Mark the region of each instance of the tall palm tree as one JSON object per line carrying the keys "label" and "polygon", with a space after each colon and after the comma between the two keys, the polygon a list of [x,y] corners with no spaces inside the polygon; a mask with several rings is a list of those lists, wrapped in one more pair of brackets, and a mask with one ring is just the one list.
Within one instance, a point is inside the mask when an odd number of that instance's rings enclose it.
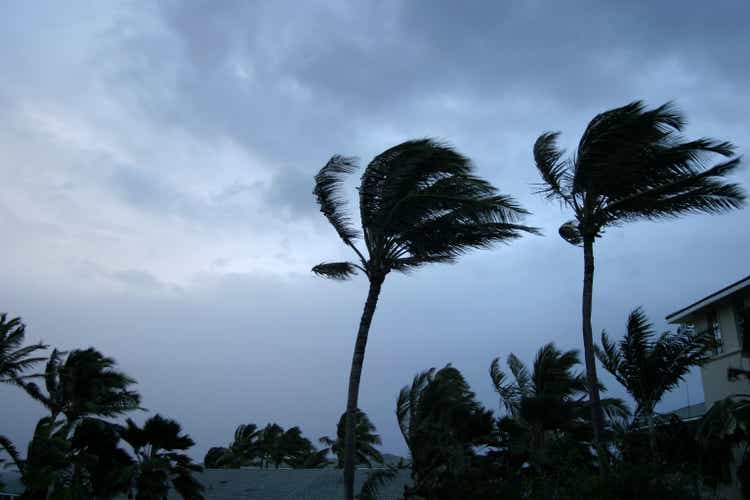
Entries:
{"label": "tall palm tree", "polygon": [[[558,131],[541,134],[534,146],[534,159],[543,181],[539,192],[551,199],[557,199],[572,211],[574,219],[560,226],[560,235],[571,244],[584,247],[584,274],[582,300],[582,323],[587,383],[591,393],[594,442],[598,450],[602,473],[606,473],[606,453],[601,441],[603,418],[598,388],[591,321],[594,268],[594,241],[609,227],[640,219],[653,220],[676,217],[691,213],[720,213],[743,206],[745,194],[739,185],[724,182],[723,178],[735,170],[741,162],[738,157],[731,158],[735,149],[732,144],[704,138],[690,141],[684,139],[679,133],[685,122],[683,115],[670,103],[648,110],[641,101],[636,102],[598,114],[588,125],[579,143],[576,154],[567,160],[557,145]],[[717,155],[726,159],[710,165],[711,157]]]}
{"label": "tall palm tree", "polygon": [[449,364],[440,370],[430,369],[415,375],[411,385],[402,388],[397,399],[396,413],[399,426],[410,452],[412,475],[414,482],[411,494],[429,498],[463,498],[461,479],[466,478],[476,456],[475,448],[490,444],[493,427],[493,413],[482,407],[460,372]]}
{"label": "tall palm tree", "polygon": [[25,371],[46,360],[46,357],[30,357],[35,353],[48,347],[41,343],[34,344],[22,347],[25,336],[25,326],[18,317],[7,320],[7,313],[1,313],[0,318],[0,383],[18,384],[36,375],[23,375]]}
{"label": "tall palm tree", "polygon": [[[591,440],[590,406],[585,376],[572,370],[580,363],[577,350],[560,351],[550,342],[537,352],[531,371],[515,355],[510,354],[507,361],[513,380],[500,367],[499,357],[494,359],[490,367],[490,376],[494,387],[509,417],[500,421],[501,430],[510,435],[511,448],[533,467],[537,473],[544,475],[548,464],[553,463],[556,450],[575,447]],[[602,400],[609,414],[622,415],[628,411],[620,399],[606,399]]]}
{"label": "tall palm tree", "polygon": [[182,452],[192,447],[194,442],[189,435],[181,433],[182,429],[179,423],[173,420],[164,418],[157,414],[149,418],[141,428],[129,418],[120,430],[121,438],[131,446],[136,457],[136,468],[133,480],[136,500],[158,500],[166,498],[171,485],[179,495],[188,500],[203,499],[204,486],[193,477],[193,473],[202,471],[202,467],[194,463],[191,458]]}
{"label": "tall palm tree", "polygon": [[601,336],[601,346],[595,345],[596,356],[604,367],[631,395],[636,403],[635,418],[644,418],[648,425],[652,459],[656,458],[656,437],[654,423],[655,407],[666,393],[677,387],[692,367],[699,365],[708,359],[715,342],[713,335],[708,331],[693,333],[682,329],[675,333],[665,332],[658,336],[641,308],[635,308],[628,317],[626,334],[616,345],[603,330]]}
{"label": "tall palm tree", "polygon": [[[373,463],[383,463],[383,456],[376,447],[382,444],[380,435],[376,434],[376,428],[365,412],[357,408],[355,416],[355,438],[356,464],[362,464],[372,467]],[[329,449],[337,458],[337,467],[342,468],[344,464],[346,417],[346,413],[341,415],[337,428],[336,440],[324,435],[318,441]]]}
{"label": "tall palm tree", "polygon": [[[374,157],[364,171],[359,188],[361,232],[354,227],[345,209],[345,198],[342,192],[344,179],[357,168],[355,159],[337,155],[332,157],[316,176],[314,194],[323,213],[346,245],[356,253],[357,262],[324,263],[314,267],[313,272],[321,276],[338,280],[347,279],[360,270],[369,280],[369,290],[359,325],[352,361],[348,388],[344,462],[345,491],[347,500],[353,500],[355,414],[358,403],[359,388],[368,334],[383,282],[390,271],[407,272],[429,263],[454,262],[459,256],[473,248],[484,248],[498,242],[507,242],[535,229],[518,223],[527,213],[511,197],[499,194],[491,184],[473,175],[473,167],[469,159],[447,146],[430,139],[406,141]],[[361,237],[364,242],[364,250],[359,249],[355,241]]]}

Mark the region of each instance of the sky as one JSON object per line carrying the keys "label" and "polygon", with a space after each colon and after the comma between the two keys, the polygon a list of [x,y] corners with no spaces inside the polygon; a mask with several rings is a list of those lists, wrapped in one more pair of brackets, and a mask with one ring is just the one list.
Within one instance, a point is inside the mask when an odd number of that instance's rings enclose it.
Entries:
{"label": "sky", "polygon": [[[744,1],[583,2],[319,1],[124,1],[24,2],[0,2],[0,178],[0,310],[25,319],[28,342],[42,341],[64,350],[95,346],[137,380],[146,411],[132,415],[139,422],[155,412],[178,420],[197,443],[190,453],[200,459],[209,447],[228,444],[236,426],[243,423],[298,425],[310,439],[333,434],[344,405],[354,339],[368,285],[363,277],[342,284],[314,277],[309,268],[320,262],[352,258],[316,206],[311,192],[313,176],[332,154],[354,155],[365,164],[377,153],[411,138],[433,137],[445,140],[474,161],[477,172],[534,213],[527,221],[545,232],[494,249],[473,252],[454,265],[433,265],[407,276],[390,275],[385,283],[367,348],[359,402],[382,434],[384,452],[407,453],[394,414],[397,393],[418,371],[453,363],[488,408],[499,409],[487,372],[492,359],[513,353],[528,362],[547,341],[566,349],[581,349],[580,314],[583,252],[559,239],[556,228],[570,217],[558,205],[533,194],[538,178],[531,151],[534,139],[547,130],[561,130],[561,145],[571,150],[594,114],[641,98],[653,107],[673,99],[688,118],[687,137],[711,136],[736,143],[741,154],[750,148],[750,66],[747,62],[749,4]],[[720,216],[699,215],[665,222],[638,222],[609,230],[597,243],[593,326],[620,338],[630,309],[642,305],[659,330],[666,329],[665,315],[749,274],[750,209]],[[0,431],[24,449],[42,409],[14,387],[0,387]],[[700,376],[695,372],[660,405],[668,410],[703,400]],[[627,396],[607,373],[601,375],[612,396]],[[748,165],[732,179],[750,188]],[[355,199],[356,175],[347,189]]]}

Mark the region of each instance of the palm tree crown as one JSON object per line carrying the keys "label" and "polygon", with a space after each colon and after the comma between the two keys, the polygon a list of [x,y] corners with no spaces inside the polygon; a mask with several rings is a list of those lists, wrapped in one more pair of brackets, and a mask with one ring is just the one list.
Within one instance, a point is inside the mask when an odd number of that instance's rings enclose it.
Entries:
{"label": "palm tree crown", "polygon": [[44,361],[46,357],[29,357],[36,352],[47,348],[45,344],[40,343],[22,347],[25,336],[25,326],[18,317],[7,320],[7,313],[1,313],[0,318],[0,383],[9,383],[16,384],[35,375],[23,375],[23,372]]}
{"label": "palm tree crown", "polygon": [[692,367],[700,364],[710,357],[715,340],[710,331],[695,333],[682,329],[675,333],[665,332],[657,336],[656,332],[641,308],[635,308],[628,317],[626,335],[617,343],[613,342],[604,330],[601,335],[601,346],[595,346],[597,357],[604,367],[628,392],[633,398],[637,405],[635,417],[652,415],[655,406],[662,398],[665,393],[677,387]]}
{"label": "palm tree crown", "polygon": [[[693,212],[718,213],[743,206],[745,194],[739,185],[721,181],[740,165],[740,157],[731,157],[736,149],[731,143],[705,138],[689,141],[678,135],[686,120],[671,102],[648,111],[642,102],[637,101],[602,113],[591,120],[582,137],[575,155],[567,160],[556,144],[559,132],[547,132],[539,137],[534,146],[534,158],[543,180],[540,192],[551,198],[556,198],[573,210],[576,219],[563,224],[560,229],[561,236],[572,244],[581,244],[584,236],[598,237],[606,227],[635,220],[674,217]],[[713,155],[729,158],[712,165],[708,162]]]}
{"label": "palm tree crown", "polygon": [[[358,256],[358,263],[344,262],[321,264],[312,269],[316,274],[335,279],[347,279],[359,269],[372,279],[383,276],[392,270],[406,272],[430,262],[451,262],[471,248],[483,248],[495,242],[503,242],[520,237],[523,232],[537,232],[532,228],[518,223],[527,213],[511,197],[499,194],[491,184],[473,175],[471,161],[451,148],[429,138],[405,142],[377,155],[364,171],[359,189],[361,232],[354,228],[345,210],[345,198],[341,192],[343,180],[357,168],[355,159],[337,155],[331,158],[316,176],[314,193],[323,213],[346,245],[350,246]],[[360,237],[364,240],[365,252],[356,247],[355,240]]]}
{"label": "palm tree crown", "polygon": [[137,492],[135,496],[136,500],[146,500],[166,498],[171,485],[179,495],[186,499],[202,499],[204,486],[193,477],[193,473],[202,471],[202,467],[194,463],[191,458],[182,452],[193,446],[194,442],[189,435],[181,433],[182,429],[179,423],[173,420],[164,418],[158,414],[149,418],[141,428],[130,419],[126,420],[126,425],[120,429],[121,438],[130,445],[136,455],[136,468],[134,472],[133,484]]}
{"label": "palm tree crown", "polygon": [[93,348],[71,351],[65,361],[61,360],[64,353],[55,349],[50,356],[44,374],[46,395],[34,383],[24,384],[28,393],[47,407],[54,417],[61,414],[65,416],[70,425],[82,417],[89,415],[97,415],[107,417],[113,417],[139,408],[140,395],[129,387],[136,382],[124,373],[115,369],[116,362]]}
{"label": "palm tree crown", "polygon": [[[355,425],[356,457],[357,464],[364,464],[371,468],[374,463],[383,463],[383,456],[376,447],[381,444],[381,438],[376,432],[376,428],[365,412],[357,408]],[[337,430],[336,439],[332,439],[328,436],[324,436],[319,439],[320,443],[328,447],[333,454],[337,456],[337,462],[339,468],[343,467],[344,440],[345,434],[346,412],[341,417],[337,425]]]}

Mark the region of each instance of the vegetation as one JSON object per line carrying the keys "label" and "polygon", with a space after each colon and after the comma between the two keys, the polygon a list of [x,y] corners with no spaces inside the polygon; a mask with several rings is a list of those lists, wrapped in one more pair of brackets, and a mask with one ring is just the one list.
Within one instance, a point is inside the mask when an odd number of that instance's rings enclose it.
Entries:
{"label": "vegetation", "polygon": [[[115,361],[93,348],[72,351],[68,354],[54,349],[47,360],[43,375],[25,372],[45,358],[29,358],[27,354],[46,348],[40,344],[20,348],[24,330],[20,320],[5,321],[4,313],[0,318],[5,330],[1,329],[4,375],[46,409],[49,414],[38,420],[24,458],[9,438],[0,436],[0,447],[9,457],[20,474],[25,490],[23,498],[28,500],[110,498],[118,494],[127,494],[139,499],[162,499],[171,486],[186,499],[201,499],[202,486],[192,477],[192,472],[202,470],[181,452],[193,446],[193,441],[181,432],[179,423],[155,415],[140,429],[128,418],[125,428],[107,420],[140,409],[140,396],[132,387],[136,381],[117,369]],[[123,441],[131,445],[135,459],[119,445]],[[40,377],[44,379],[43,388],[31,380]]]}
{"label": "vegetation", "polygon": [[[494,243],[507,242],[535,229],[518,223],[527,213],[509,196],[499,194],[493,186],[474,175],[471,161],[451,148],[430,139],[408,141],[393,147],[376,156],[364,171],[359,188],[361,231],[355,228],[345,210],[345,198],[342,192],[344,179],[357,168],[356,160],[338,155],[332,157],[316,176],[314,193],[321,210],[345,244],[355,252],[358,262],[323,263],[314,267],[313,272],[321,276],[337,280],[348,279],[360,270],[368,279],[370,284],[356,339],[350,374],[346,411],[346,427],[344,443],[344,479],[347,500],[354,500],[355,423],[360,381],[369,330],[384,280],[391,271],[408,272],[430,263],[451,263],[470,249],[487,247]],[[356,240],[361,237],[364,243],[364,251],[358,248]]]}
{"label": "vegetation", "polygon": [[[574,219],[560,226],[560,235],[569,243],[584,248],[584,280],[582,300],[582,319],[587,385],[590,389],[594,443],[598,449],[602,471],[606,470],[606,450],[602,440],[604,421],[599,395],[591,320],[594,270],[593,243],[607,228],[637,220],[654,220],[677,217],[691,213],[720,213],[739,208],[744,204],[745,194],[741,187],[722,180],[740,165],[740,157],[732,157],[735,147],[730,143],[705,138],[689,141],[678,135],[685,123],[685,117],[670,103],[648,110],[642,102],[636,101],[622,107],[603,112],[592,119],[581,138],[575,155],[567,160],[557,145],[558,131],[541,134],[534,146],[534,158],[543,181],[539,192],[551,199],[556,199],[572,211]],[[711,166],[707,164],[713,155],[726,158]]]}
{"label": "vegetation", "polygon": [[[376,428],[364,411],[357,408],[355,415],[355,438],[356,464],[371,467],[375,463],[383,463],[383,457],[376,447],[381,444],[381,438],[376,432]],[[320,438],[320,443],[328,447],[333,454],[337,457],[337,467],[342,468],[344,464],[344,448],[346,420],[346,413],[344,413],[339,420],[337,427],[337,435],[336,440],[326,436]]]}
{"label": "vegetation", "polygon": [[195,444],[188,435],[181,434],[181,427],[176,421],[164,418],[157,414],[149,418],[141,428],[130,419],[127,419],[126,424],[120,431],[121,438],[130,445],[136,457],[136,461],[131,476],[131,484],[136,491],[135,498],[139,500],[161,499],[166,497],[171,485],[177,493],[186,499],[195,499],[202,498],[203,486],[192,476],[192,472],[199,472],[203,468],[193,463],[188,456],[180,452],[190,448]]}
{"label": "vegetation", "polygon": [[[498,357],[491,362],[488,375],[499,398],[498,413],[483,407],[459,370],[451,365],[418,373],[397,395],[396,418],[410,455],[411,483],[404,491],[405,499],[555,499],[706,498],[738,473],[745,498],[750,498],[750,395],[735,395],[717,403],[700,419],[690,423],[656,413],[657,404],[682,381],[690,368],[705,362],[715,340],[710,333],[657,333],[640,307],[630,313],[624,338],[616,342],[602,331],[600,347],[594,344],[591,324],[594,268],[594,243],[608,228],[636,220],[673,218],[692,213],[720,213],[742,207],[745,191],[723,179],[741,164],[732,144],[711,139],[687,140],[680,136],[685,119],[671,103],[649,110],[639,101],[599,114],[589,123],[571,159],[557,146],[558,132],[541,134],[534,146],[534,160],[543,180],[540,192],[571,210],[573,218],[560,227],[561,238],[584,249],[584,280],[582,298],[583,374],[578,350],[559,350],[552,342],[541,347],[530,367],[510,353],[505,372]],[[354,465],[382,465],[381,440],[368,416],[358,408],[359,387],[370,327],[385,278],[393,271],[406,273],[431,263],[451,263],[470,250],[509,242],[537,229],[522,224],[527,211],[474,174],[471,162],[452,148],[429,139],[404,142],[376,156],[364,170],[359,188],[360,225],[355,226],[346,210],[342,184],[357,167],[355,159],[334,155],[315,177],[314,194],[322,212],[342,240],[357,255],[354,262],[322,263],[312,270],[321,276],[342,281],[361,271],[370,283],[356,338],[345,411],[337,423],[336,436],[318,439],[326,447],[318,450],[297,426],[240,424],[227,447],[212,447],[203,462],[209,468],[270,467],[314,468],[329,465],[329,452],[343,470],[346,499],[353,500]],[[45,408],[23,455],[9,438],[0,434],[1,465],[16,467],[25,488],[24,500],[111,498],[120,495],[143,500],[164,499],[171,490],[188,499],[202,499],[204,487],[193,474],[203,469],[186,454],[195,443],[176,421],[155,414],[140,425],[126,415],[143,410],[134,380],[118,368],[116,361],[92,347],[63,352],[38,343],[25,345],[25,324],[0,313],[0,382],[22,391]],[[620,399],[600,397],[605,391],[596,374],[596,358],[634,400],[633,411]],[[359,498],[377,498],[379,488],[399,474],[398,467],[387,465],[369,474]]]}
{"label": "vegetation", "polygon": [[299,427],[293,427],[285,431],[282,427],[275,423],[271,423],[264,428],[259,430],[255,424],[243,424],[236,429],[234,440],[228,447],[212,447],[207,453],[204,459],[204,465],[208,468],[237,468],[245,466],[252,466],[266,468],[272,465],[277,468],[283,464],[293,468],[318,468],[329,464],[327,457],[328,449],[316,450],[311,441],[304,437]]}
{"label": "vegetation", "polygon": [[601,347],[595,346],[596,355],[603,366],[628,392],[636,403],[635,414],[635,421],[645,420],[648,426],[652,461],[656,460],[657,448],[655,418],[655,407],[661,400],[665,393],[677,387],[691,368],[700,364],[707,360],[715,341],[711,332],[707,331],[697,333],[681,330],[674,334],[666,331],[657,337],[643,310],[638,307],[629,314],[626,334],[617,345],[610,340],[606,332],[601,333]]}

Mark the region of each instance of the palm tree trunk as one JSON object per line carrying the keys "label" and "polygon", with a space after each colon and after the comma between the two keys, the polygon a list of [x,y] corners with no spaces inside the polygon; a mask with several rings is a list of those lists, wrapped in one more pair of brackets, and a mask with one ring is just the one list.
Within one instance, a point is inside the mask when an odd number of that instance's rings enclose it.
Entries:
{"label": "palm tree trunk", "polygon": [[648,414],[647,418],[649,437],[649,442],[651,454],[651,460],[654,465],[657,461],[656,438],[654,418],[654,413],[652,409]]}
{"label": "palm tree trunk", "polygon": [[584,275],[582,305],[582,324],[586,372],[586,380],[589,393],[593,431],[593,443],[598,455],[600,468],[600,476],[606,477],[608,467],[607,452],[602,440],[604,423],[600,398],[594,351],[592,326],[591,322],[594,269],[594,257],[593,250],[594,236],[585,235],[583,239],[584,251]]}
{"label": "palm tree trunk", "polygon": [[376,307],[382,284],[384,280],[384,276],[375,275],[370,277],[370,285],[368,295],[361,318],[353,355],[349,382],[347,404],[344,447],[344,470],[345,496],[346,500],[354,500],[354,477],[356,445],[355,440],[355,421],[361,375],[369,330]]}

